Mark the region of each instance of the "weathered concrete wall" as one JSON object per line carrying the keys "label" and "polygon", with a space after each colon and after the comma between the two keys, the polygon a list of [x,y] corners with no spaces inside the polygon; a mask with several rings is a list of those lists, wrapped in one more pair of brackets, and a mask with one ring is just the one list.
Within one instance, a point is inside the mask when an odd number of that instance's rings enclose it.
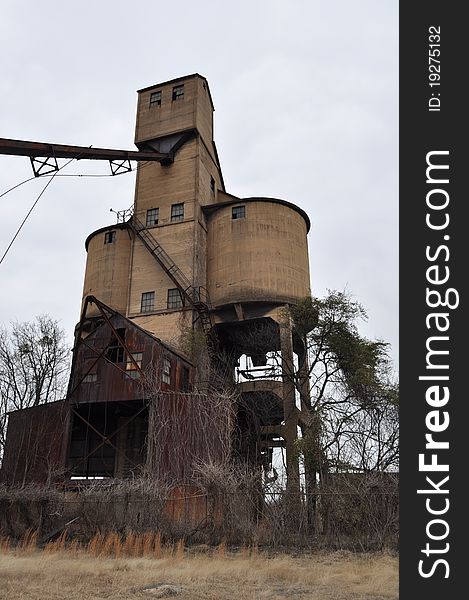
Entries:
{"label": "weathered concrete wall", "polygon": [[[92,295],[116,310],[125,314],[128,302],[129,273],[132,242],[129,229],[122,225],[116,225],[98,230],[89,236],[87,242],[87,259],[83,290],[83,303],[87,295]],[[105,235],[110,232],[115,232],[115,240],[111,243],[105,243]],[[98,312],[96,308],[90,308],[90,315]]]}
{"label": "weathered concrete wall", "polygon": [[[207,82],[202,76],[195,74],[158,84],[139,90],[135,136],[135,144],[162,137],[181,131],[196,128],[207,144],[213,139],[213,106]],[[184,97],[177,100],[172,99],[173,88],[180,85],[184,85]],[[161,92],[161,105],[150,105],[151,94],[157,92]]]}
{"label": "weathered concrete wall", "polygon": [[[250,302],[293,302],[309,294],[309,268],[307,242],[307,224],[303,216],[292,207],[274,200],[241,199],[210,211],[208,218],[208,244],[207,277],[209,293],[214,307],[229,303]],[[245,206],[245,218],[232,219],[232,207]]]}

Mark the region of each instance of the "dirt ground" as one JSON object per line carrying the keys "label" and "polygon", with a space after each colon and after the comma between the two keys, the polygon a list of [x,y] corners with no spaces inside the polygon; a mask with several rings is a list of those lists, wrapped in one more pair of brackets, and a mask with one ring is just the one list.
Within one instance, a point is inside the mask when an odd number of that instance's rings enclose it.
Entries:
{"label": "dirt ground", "polygon": [[159,558],[96,558],[80,552],[46,552],[33,550],[29,552],[9,551],[0,554],[0,600],[100,600],[110,598],[114,600],[136,600],[163,597],[173,597],[183,600],[255,600],[259,599],[284,600],[288,598],[303,600],[377,600],[398,599],[398,558],[383,554],[355,554],[343,552],[305,555],[297,557],[281,554],[270,557],[261,553],[252,556],[241,553],[193,552]]}

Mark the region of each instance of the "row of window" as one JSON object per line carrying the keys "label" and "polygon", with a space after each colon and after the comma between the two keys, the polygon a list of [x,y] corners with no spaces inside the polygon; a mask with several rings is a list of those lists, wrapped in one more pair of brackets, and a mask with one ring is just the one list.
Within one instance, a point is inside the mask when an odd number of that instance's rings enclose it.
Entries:
{"label": "row of window", "polygon": [[[167,298],[167,309],[174,309],[183,307],[183,300],[180,291],[176,288],[172,289],[168,289]],[[153,291],[142,293],[141,300],[141,312],[151,312],[155,310],[155,292]]]}
{"label": "row of window", "polygon": [[[128,357],[126,364],[126,374],[133,379],[140,379],[140,372],[138,369],[142,369],[143,352],[136,352],[131,354],[132,358]],[[161,375],[161,382],[171,386],[172,368],[171,361],[166,357],[164,357],[162,366]],[[189,369],[186,367],[182,367],[180,386],[182,391],[188,391],[190,387],[189,376]]]}
{"label": "row of window", "polygon": [[[171,222],[180,221],[184,219],[184,203],[179,203],[171,205]],[[159,219],[159,208],[152,208],[147,210],[146,217],[146,226],[149,227],[153,226],[158,225]],[[245,208],[244,204],[243,206],[232,207],[232,219],[237,220],[235,219],[245,218],[246,214]],[[213,185],[214,181],[212,177]]]}
{"label": "row of window", "polygon": [[[137,368],[135,363],[137,363],[139,368],[142,368],[143,352],[137,352],[132,354],[133,360],[129,357],[126,363],[126,374],[133,379],[140,379],[140,372]],[[164,356],[161,373],[161,382],[171,386],[172,368],[171,361],[166,357]],[[183,391],[189,391],[190,387],[189,374],[189,369],[186,367],[182,367],[181,375],[180,388]]]}
{"label": "row of window", "polygon": [[[176,222],[184,220],[184,203],[178,203],[171,205],[171,222]],[[146,226],[149,227],[155,226],[159,224],[159,208],[152,208],[147,210],[146,215]],[[232,218],[233,220],[245,218],[246,214],[245,205],[241,206],[232,207]],[[105,232],[104,239],[104,244],[113,243],[116,239],[116,231],[111,231]]]}
{"label": "row of window", "polygon": [[[184,202],[179,202],[181,203],[171,205],[171,222],[173,223],[184,220]],[[160,208],[149,208],[147,211],[146,227],[153,227],[159,223],[160,213]],[[244,219],[246,216],[246,206],[234,206],[231,210],[231,219]],[[107,231],[104,235],[104,244],[113,244],[116,240],[116,231]]]}
{"label": "row of window", "polygon": [[[140,373],[139,369],[142,369],[143,352],[134,352],[127,358],[125,367],[126,375],[133,379],[140,379]],[[171,385],[171,361],[164,356],[163,361],[161,375],[162,382]],[[184,391],[189,391],[189,369],[185,367],[182,367],[180,387]],[[83,383],[92,383],[97,382],[97,372],[90,372],[83,379]],[[115,360],[111,362],[123,362],[123,353],[120,361]]]}
{"label": "row of window", "polygon": [[[184,203],[176,203],[171,206],[171,222],[176,222],[184,220]],[[149,227],[153,226],[158,225],[159,221],[159,208],[152,208],[147,210],[146,217],[146,226]],[[104,237],[104,244],[110,244],[115,242],[116,238],[116,230],[105,232]]]}
{"label": "row of window", "polygon": [[[178,203],[171,205],[171,222],[176,222],[184,220],[184,203]],[[159,208],[152,208],[147,210],[146,217],[146,226],[149,227],[154,226],[159,224]]]}
{"label": "row of window", "polygon": [[[158,90],[150,94],[150,98],[149,105],[151,107],[160,107],[162,102],[162,91]],[[180,84],[172,88],[172,102],[184,99],[184,84]]]}
{"label": "row of window", "polygon": [[[184,219],[184,203],[179,203],[171,205],[171,222],[180,221]],[[159,208],[152,208],[147,210],[146,217],[146,226],[149,227],[153,226],[158,225],[159,221]],[[235,219],[245,218],[246,214],[246,208],[243,204],[242,206],[237,206],[232,208],[232,219],[237,220]],[[214,181],[212,177],[213,185]]]}

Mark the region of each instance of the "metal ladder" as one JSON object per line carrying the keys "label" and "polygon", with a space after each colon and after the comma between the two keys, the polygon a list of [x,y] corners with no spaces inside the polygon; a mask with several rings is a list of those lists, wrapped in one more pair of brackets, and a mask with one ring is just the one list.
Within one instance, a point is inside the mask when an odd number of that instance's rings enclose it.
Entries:
{"label": "metal ladder", "polygon": [[182,298],[188,301],[191,306],[196,310],[204,333],[208,334],[213,326],[213,322],[211,316],[211,309],[209,296],[207,290],[202,287],[194,287],[188,279],[142,222],[134,214],[127,222],[134,234],[142,241],[144,245],[171,279],[181,294]]}

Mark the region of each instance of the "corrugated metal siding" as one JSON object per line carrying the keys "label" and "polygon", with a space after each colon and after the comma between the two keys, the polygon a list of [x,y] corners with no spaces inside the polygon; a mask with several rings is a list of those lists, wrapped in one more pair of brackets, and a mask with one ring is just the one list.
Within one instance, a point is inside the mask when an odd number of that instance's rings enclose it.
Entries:
{"label": "corrugated metal siding", "polygon": [[10,413],[9,418],[6,444],[1,473],[1,480],[9,484],[40,483],[59,480],[62,475],[64,463],[64,443],[67,433],[69,418],[68,406],[64,401],[41,405]]}
{"label": "corrugated metal siding", "polygon": [[[121,352],[122,359],[115,364],[111,363],[103,357],[98,360],[91,372],[96,374],[96,382],[79,382],[96,360],[101,352],[109,353],[108,347],[113,337],[112,329],[105,322],[77,347],[73,373],[71,378],[72,384],[71,389],[77,388],[71,396],[72,402],[81,403],[108,402],[131,400],[140,400],[144,395],[139,379],[132,379],[125,374],[128,357],[125,351]],[[193,368],[191,364],[165,346],[157,339],[146,334],[123,316],[112,316],[111,321],[115,329],[125,329],[125,343],[131,353],[142,352],[142,371],[160,367],[164,357],[170,360],[171,366],[171,384],[161,382],[162,391],[181,390],[184,386],[184,369],[188,372],[189,386],[193,380]]]}

